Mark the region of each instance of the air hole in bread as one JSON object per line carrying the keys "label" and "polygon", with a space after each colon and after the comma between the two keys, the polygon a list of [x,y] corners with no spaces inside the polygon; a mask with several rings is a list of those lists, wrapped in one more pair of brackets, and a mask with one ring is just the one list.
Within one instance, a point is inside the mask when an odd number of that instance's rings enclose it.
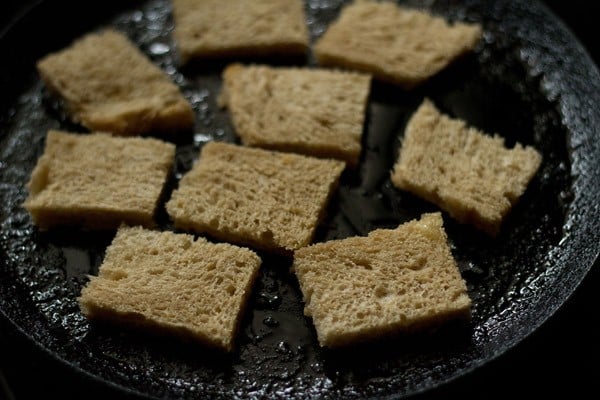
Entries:
{"label": "air hole in bread", "polygon": [[375,296],[379,298],[382,298],[387,296],[390,294],[386,286],[377,286],[375,290]]}
{"label": "air hole in bread", "polygon": [[163,273],[164,271],[164,269],[158,269],[154,268],[156,269],[151,269],[147,272],[150,274],[153,275],[159,275]]}
{"label": "air hole in bread", "polygon": [[355,261],[355,263],[356,265],[361,267],[367,270],[371,270],[373,269],[368,259],[359,259]]}
{"label": "air hole in bread", "polygon": [[228,285],[230,286],[227,286],[226,290],[229,295],[232,296],[235,294],[236,290],[234,286],[232,285]]}
{"label": "air hole in bread", "polygon": [[427,261],[426,257],[422,256],[418,257],[408,264],[407,267],[408,268],[414,271],[418,271],[423,269],[423,268],[427,266]]}
{"label": "air hole in bread", "polygon": [[120,280],[128,277],[127,273],[123,271],[106,271],[104,275],[107,278],[113,281],[118,281]]}

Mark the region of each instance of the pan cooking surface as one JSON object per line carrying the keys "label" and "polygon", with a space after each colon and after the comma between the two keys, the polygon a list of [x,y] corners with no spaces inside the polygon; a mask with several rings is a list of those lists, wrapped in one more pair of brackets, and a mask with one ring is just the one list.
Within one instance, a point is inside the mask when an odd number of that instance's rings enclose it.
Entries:
{"label": "pan cooking surface", "polygon": [[[10,58],[0,69],[4,91],[0,98],[0,192],[1,216],[0,313],[44,348],[84,372],[128,389],[158,397],[267,396],[302,398],[311,396],[356,398],[407,395],[434,387],[477,367],[515,345],[553,313],[575,288],[598,255],[598,226],[599,152],[592,128],[600,122],[597,71],[583,51],[562,26],[537,3],[513,1],[426,1],[432,11],[450,18],[484,23],[485,35],[479,48],[415,91],[407,92],[382,84],[374,83],[369,106],[360,167],[344,173],[341,186],[316,236],[319,241],[367,234],[371,229],[392,227],[437,208],[392,186],[389,177],[406,121],[427,95],[444,111],[485,131],[500,133],[511,147],[516,141],[536,147],[544,156],[542,167],[494,240],[443,215],[451,247],[473,299],[473,320],[468,324],[455,323],[430,333],[401,337],[334,351],[319,349],[311,321],[303,316],[301,296],[288,259],[262,254],[263,266],[239,332],[237,352],[226,356],[198,345],[108,326],[92,325],[80,314],[76,299],[89,274],[95,274],[114,233],[86,233],[66,229],[38,232],[21,206],[27,194],[24,186],[42,150],[47,129],[84,130],[68,121],[59,102],[48,95],[34,70],[35,59],[64,47],[81,34],[109,26],[124,32],[179,85],[199,117],[194,132],[177,137],[177,159],[165,200],[197,157],[200,147],[209,140],[237,141],[228,114],[216,106],[223,63],[209,62],[178,69],[171,37],[172,23],[168,1],[153,0],[125,6],[117,2],[79,5],[66,14],[59,4],[42,3],[0,39]],[[318,37],[338,12],[343,0],[308,0],[306,10],[312,37]],[[49,34],[29,44],[22,34],[32,28]],[[172,229],[162,203],[158,218],[162,229]],[[66,15],[78,15],[76,22]]]}

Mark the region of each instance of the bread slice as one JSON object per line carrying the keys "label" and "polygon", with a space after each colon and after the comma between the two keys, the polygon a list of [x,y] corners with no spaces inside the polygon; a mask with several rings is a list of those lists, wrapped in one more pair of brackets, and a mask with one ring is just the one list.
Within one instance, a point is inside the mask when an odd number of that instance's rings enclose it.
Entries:
{"label": "bread slice", "polygon": [[303,0],[297,0],[201,0],[173,0],[173,13],[175,25],[174,35],[182,64],[196,57],[223,57],[257,55],[304,55],[308,49],[308,32],[305,22]]}
{"label": "bread slice", "polygon": [[406,190],[436,204],[461,223],[469,223],[491,235],[496,235],[504,218],[523,193],[541,163],[541,155],[531,147],[524,147],[518,143],[513,149],[506,149],[503,138],[498,136],[490,137],[474,128],[469,128],[463,121],[449,118],[438,111],[432,102],[426,99],[408,123],[399,156],[391,177],[393,184],[400,189]]}
{"label": "bread slice", "polygon": [[245,66],[235,64],[228,67],[223,73],[224,85],[223,99],[230,109],[235,128],[243,143],[247,145],[283,151],[288,151],[320,157],[341,159],[352,165],[357,165],[361,149],[361,142],[366,106],[370,85],[370,76],[365,74],[313,69],[291,68],[274,68],[266,66]]}
{"label": "bread slice", "polygon": [[31,215],[35,224],[44,229],[59,225],[75,225],[90,229],[116,229],[122,222],[147,226],[153,226],[153,216],[160,196],[174,160],[175,146],[155,139],[113,137],[107,134],[72,134],[65,132],[50,130],[47,136],[44,154],[39,159],[28,184],[29,195],[24,204]]}
{"label": "bread slice", "polygon": [[334,160],[324,160],[286,153],[280,153],[215,142],[210,142],[203,147],[198,163],[182,179],[179,186],[167,204],[167,210],[177,228],[203,233],[228,242],[243,244],[269,251],[287,253],[309,244],[345,164]]}
{"label": "bread slice", "polygon": [[340,16],[317,42],[314,49],[317,60],[321,65],[349,68],[371,73],[378,79],[391,82],[406,88],[412,88],[442,70],[459,56],[473,49],[482,35],[482,28],[476,24],[457,23],[450,25],[443,18],[433,16],[425,12],[400,7],[390,1],[357,0],[343,9]]}
{"label": "bread slice", "polygon": [[413,220],[392,230],[374,230],[366,237],[355,237],[322,243],[300,249],[295,252],[293,267],[298,278],[305,303],[305,314],[312,317],[320,346],[336,347],[404,331],[412,331],[439,324],[453,318],[468,318],[470,314],[470,300],[467,293],[467,289],[449,249],[440,213],[422,215],[421,220]]}
{"label": "bread slice", "polygon": [[68,48],[46,56],[38,62],[37,66],[42,79],[50,90],[63,98],[73,120],[93,131],[104,131],[119,135],[134,135],[151,132],[171,132],[192,128],[195,117],[191,106],[181,94],[179,88],[132,43],[122,34],[115,31],[108,30],[103,32],[90,34],[76,41]]}
{"label": "bread slice", "polygon": [[83,288],[79,301],[82,312],[89,318],[160,331],[193,338],[212,346],[231,352],[241,316],[261,264],[260,258],[250,250],[227,244],[213,244],[200,237],[196,240],[190,235],[146,230],[139,227],[122,227],[109,247],[97,277],[91,277],[87,286]]}

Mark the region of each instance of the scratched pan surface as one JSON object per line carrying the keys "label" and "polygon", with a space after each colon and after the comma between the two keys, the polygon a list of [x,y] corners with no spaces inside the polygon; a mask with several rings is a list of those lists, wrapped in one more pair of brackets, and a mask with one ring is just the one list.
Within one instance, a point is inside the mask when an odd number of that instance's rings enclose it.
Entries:
{"label": "scratched pan surface", "polygon": [[[197,398],[217,396],[304,398],[309,397],[400,397],[435,387],[484,364],[513,346],[533,331],[567,299],[592,265],[599,248],[600,155],[595,127],[600,126],[600,78],[590,59],[566,29],[538,3],[527,1],[441,1],[415,2],[449,18],[479,22],[485,26],[484,40],[474,54],[465,58],[422,87],[410,93],[375,83],[369,104],[362,159],[358,170],[347,172],[316,238],[322,240],[363,234],[377,227],[392,227],[436,208],[391,186],[389,176],[405,123],[425,95],[433,99],[441,109],[486,131],[502,134],[510,145],[517,141],[537,147],[545,159],[539,172],[495,240],[444,217],[450,243],[473,300],[473,322],[451,325],[433,333],[393,339],[338,351],[320,350],[310,320],[303,317],[301,298],[295,278],[288,271],[290,260],[264,255],[264,264],[239,332],[237,352],[224,356],[194,344],[109,327],[90,325],[78,311],[76,298],[88,274],[95,274],[114,233],[92,234],[63,229],[40,234],[20,206],[26,195],[24,186],[41,151],[48,128],[83,129],[68,122],[60,106],[44,90],[34,70],[35,59],[63,47],[83,33],[109,26],[122,30],[179,84],[199,116],[194,132],[177,138],[177,160],[166,198],[197,156],[200,147],[208,140],[236,141],[228,115],[216,107],[222,65],[211,63],[178,69],[170,35],[172,25],[168,1],[154,0],[123,5],[115,1],[65,5],[61,2],[42,1],[0,38],[3,60],[0,66],[0,211],[0,315],[45,350],[85,374],[122,388],[123,392],[136,392],[158,397]],[[313,39],[320,35],[344,2],[308,0],[306,10]],[[162,206],[158,216],[163,229],[171,229]]]}

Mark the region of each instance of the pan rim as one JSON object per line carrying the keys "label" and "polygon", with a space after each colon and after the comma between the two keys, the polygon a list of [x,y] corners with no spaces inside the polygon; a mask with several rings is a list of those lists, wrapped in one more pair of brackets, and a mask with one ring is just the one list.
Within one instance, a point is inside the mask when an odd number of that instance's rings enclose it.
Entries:
{"label": "pan rim", "polygon": [[[472,360],[468,367],[455,371],[452,375],[432,386],[419,388],[411,393],[418,394],[438,386],[444,385],[468,374],[500,356],[516,346],[538,329],[550,318],[569,300],[585,278],[590,269],[597,263],[600,256],[600,250],[596,244],[596,249],[586,256],[586,263],[580,263],[576,273],[572,274],[571,284],[562,288],[560,301],[554,302],[541,317],[537,318],[531,329],[525,334],[514,337],[506,345],[496,349],[491,356],[485,355],[477,359]],[[48,355],[77,372],[103,384],[107,384],[125,392],[148,397],[148,395],[114,382],[102,378],[70,362],[38,341],[28,333],[0,307],[0,316],[5,320],[31,343]],[[597,67],[579,41],[565,24],[544,5],[537,1],[531,4],[537,7],[549,16],[556,24],[557,28],[568,35],[567,41],[575,46],[574,51],[579,54],[579,58],[591,74],[595,76],[596,82],[600,82],[600,74]],[[44,0],[37,0],[35,4],[9,23],[6,29],[0,32],[0,42],[17,25],[23,21],[25,17],[31,13],[35,13]],[[565,122],[565,111],[564,98],[557,99],[561,109],[561,121],[571,133],[572,128]],[[574,201],[581,198],[581,188],[579,188]],[[562,245],[569,245],[571,239],[567,235],[567,239]],[[591,186],[592,177],[587,176],[589,183],[583,186]],[[395,395],[390,395],[386,398],[395,398]],[[538,303],[542,300],[538,299]]]}

